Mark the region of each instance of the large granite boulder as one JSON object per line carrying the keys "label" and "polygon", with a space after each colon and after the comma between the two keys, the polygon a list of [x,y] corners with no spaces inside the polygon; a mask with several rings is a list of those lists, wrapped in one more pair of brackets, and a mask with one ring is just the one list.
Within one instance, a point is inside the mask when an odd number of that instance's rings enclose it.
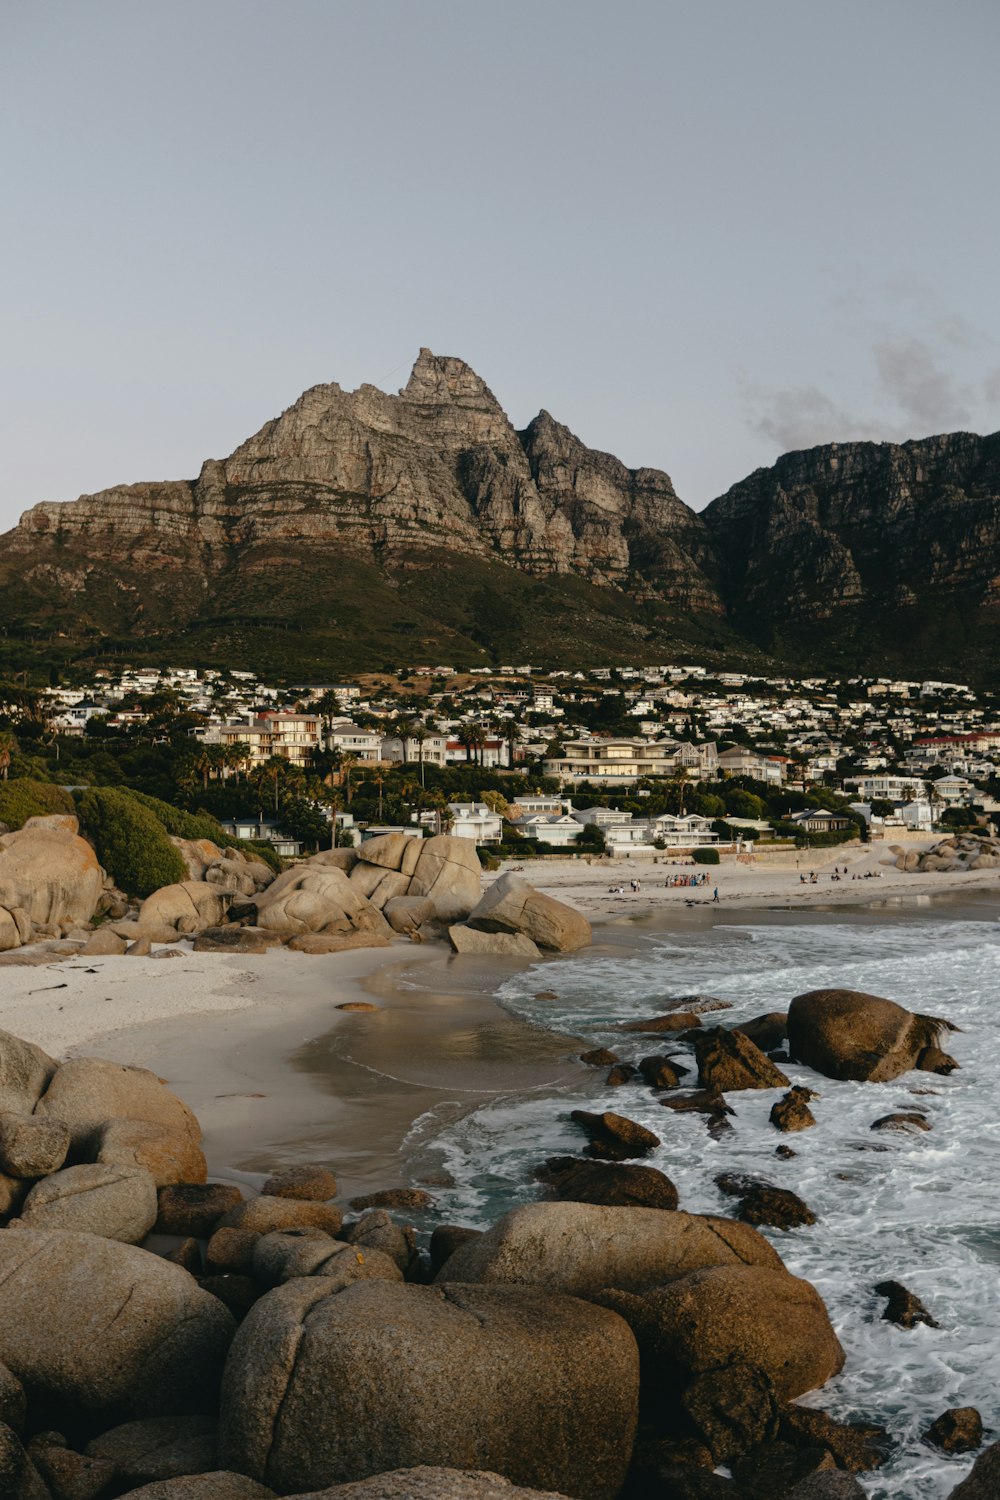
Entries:
{"label": "large granite boulder", "polygon": [[37,1045],[0,1030],[0,1111],[30,1115],[47,1088],[59,1065]]}
{"label": "large granite boulder", "polygon": [[231,898],[222,888],[204,881],[185,881],[160,888],[144,900],[139,910],[138,923],[140,930],[158,933],[165,929],[180,935],[196,934],[206,928],[218,926],[223,922]]}
{"label": "large granite boulder", "polygon": [[145,1121],[184,1135],[197,1144],[201,1138],[200,1126],[192,1111],[150,1071],[97,1058],[69,1059],[59,1066],[35,1109],[36,1114],[61,1120],[70,1128],[73,1151],[84,1152],[110,1119]]}
{"label": "large granite boulder", "polygon": [[591,925],[583,915],[570,906],[536,890],[519,875],[508,873],[499,877],[485,893],[468,917],[468,926],[487,932],[502,932],[523,934],[542,949],[569,953],[590,944],[592,937]]}
{"label": "large granite boulder", "polygon": [[130,1500],[274,1500],[274,1491],[239,1473],[216,1470],[196,1475],[187,1475],[151,1482],[128,1492]]}
{"label": "large granite boulder", "polygon": [[472,840],[448,835],[436,835],[421,842],[407,893],[414,896],[423,896],[432,900],[439,920],[449,923],[460,921],[467,917],[479,901],[481,892],[481,866],[475,844]]}
{"label": "large granite boulder", "polygon": [[522,1485],[565,1492],[581,1500],[614,1500],[620,1491],[630,1459],[637,1417],[639,1356],[627,1323],[605,1309],[531,1289],[455,1285],[443,1288],[363,1280],[331,1296],[320,1277],[289,1282],[256,1303],[235,1339],[224,1378],[220,1440],[220,1460],[288,1494],[420,1464],[497,1472]]}
{"label": "large granite boulder", "polygon": [[426,898],[407,894],[390,898],[383,908],[384,916],[394,931],[403,934],[409,934],[419,929],[424,923],[434,920],[436,912],[433,902]]}
{"label": "large granite boulder", "polygon": [[392,1257],[377,1249],[366,1247],[361,1254],[355,1245],[336,1240],[324,1231],[307,1227],[297,1231],[277,1231],[261,1235],[253,1246],[251,1263],[254,1278],[265,1286],[275,1286],[298,1277],[317,1276],[324,1278],[331,1293],[357,1280],[376,1279],[402,1281],[403,1273]]}
{"label": "large granite boulder", "polygon": [[0,954],[11,951],[30,941],[31,933],[31,924],[27,914],[19,908],[12,912],[0,906]]}
{"label": "large granite boulder", "polygon": [[980,1454],[967,1477],[949,1492],[947,1500],[995,1500],[1000,1493],[1000,1441],[993,1444]]}
{"label": "large granite boulder", "polygon": [[70,1131],[63,1122],[27,1114],[0,1111],[0,1171],[13,1177],[33,1180],[57,1171],[63,1166],[70,1147]]}
{"label": "large granite boulder", "polygon": [[92,847],[78,835],[75,818],[29,819],[20,831],[3,836],[0,840],[0,907],[12,913],[17,909],[23,911],[33,924],[56,928],[62,924],[77,926],[90,922],[103,889],[104,875]]}
{"label": "large granite boulder", "polygon": [[97,1164],[82,1164],[58,1171],[36,1182],[28,1194],[21,1211],[21,1221],[33,1229],[77,1231],[138,1245],[153,1227],[157,1216],[157,1188],[152,1174],[140,1167]]}
{"label": "large granite boulder", "polygon": [[459,1246],[438,1274],[437,1283],[508,1283],[534,1286],[586,1298],[608,1287],[640,1292],[700,1268],[724,1265],[756,1265],[784,1271],[780,1256],[752,1227],[730,1220],[676,1211],[635,1207],[608,1207],[576,1202],[533,1203],[514,1210],[478,1237]]}
{"label": "large granite boulder", "polygon": [[388,936],[392,933],[383,917],[346,873],[336,866],[307,864],[284,870],[257,899],[258,926],[267,931],[277,931],[288,936],[310,933],[336,935],[363,932],[378,936]]}
{"label": "large granite boulder", "polygon": [[480,1471],[473,1472],[450,1468],[419,1466],[414,1468],[383,1473],[354,1483],[339,1485],[309,1495],[294,1497],[294,1500],[569,1500],[556,1492],[524,1488],[499,1475]]}
{"label": "large granite boulder", "polygon": [[534,941],[523,933],[514,933],[502,931],[484,931],[466,924],[454,924],[448,928],[449,941],[455,953],[503,957],[533,959],[540,958],[540,950]]}
{"label": "large granite boulder", "polygon": [[157,1188],[180,1183],[204,1183],[207,1178],[207,1161],[198,1143],[187,1133],[142,1120],[113,1119],[97,1132],[91,1143],[97,1162],[111,1166],[143,1168],[152,1175]]}
{"label": "large granite boulder", "polygon": [[788,1011],[788,1043],[792,1057],[827,1077],[841,1080],[887,1082],[927,1061],[931,1071],[938,1071],[936,1059],[945,1058],[940,1070],[949,1072],[956,1064],[936,1049],[940,1035],[951,1028],[948,1022],[910,1012],[890,1000],[862,992],[843,989],[820,989],[794,997]]}
{"label": "large granite boulder", "polygon": [[0,1232],[0,1358],[31,1394],[62,1399],[88,1412],[124,1412],[140,1416],[212,1409],[220,1374],[235,1324],[220,1301],[201,1289],[186,1271],[138,1248],[88,1234],[23,1228]]}

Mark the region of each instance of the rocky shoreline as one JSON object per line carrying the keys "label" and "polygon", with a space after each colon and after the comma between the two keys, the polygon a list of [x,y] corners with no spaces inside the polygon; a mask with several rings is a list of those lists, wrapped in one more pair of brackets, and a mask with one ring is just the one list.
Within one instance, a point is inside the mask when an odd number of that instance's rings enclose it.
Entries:
{"label": "rocky shoreline", "polygon": [[[341,1201],[333,1172],[312,1162],[277,1170],[256,1195],[208,1178],[198,1122],[184,1102],[148,1070],[81,1056],[60,1064],[37,1047],[0,1035],[0,1153],[6,1222],[0,1233],[0,1471],[12,1500],[95,1500],[138,1493],[146,1500],[261,1500],[268,1495],[501,1497],[545,1493],[581,1500],[828,1499],[865,1494],[854,1476],[879,1468],[892,1445],[875,1422],[841,1422],[796,1401],[838,1373],[846,1358],[816,1288],[790,1273],[758,1227],[804,1223],[801,1200],[765,1182],[733,1181],[737,1217],[687,1213],[665,1174],[643,1163],[658,1137],[621,1115],[576,1113],[581,1154],[538,1163],[539,1197],[484,1230],[439,1223],[428,1240],[413,1229],[432,1205],[423,1190],[390,1188]],[[945,1073],[958,1066],[940,1047],[949,1023],[855,991],[822,991],[797,997],[787,1012],[727,1029],[704,996],[622,1029],[623,1055],[585,1055],[585,1066],[632,1068],[664,1106],[702,1112],[709,1129],[729,1128],[726,1096],[789,1083],[780,1066],[789,1055],[822,1077],[854,1079],[873,1089],[910,1071]],[[945,1410],[925,1439],[949,1452],[976,1452],[984,1439],[976,1411]],[[771,1112],[780,1152],[791,1134],[811,1127],[822,1105],[791,1087]],[[933,1311],[891,1279],[883,1287],[887,1318],[908,1329],[933,1319]],[[954,1495],[969,1500],[994,1493],[1000,1445],[984,1450]],[[878,1128],[911,1128],[886,1116]]]}

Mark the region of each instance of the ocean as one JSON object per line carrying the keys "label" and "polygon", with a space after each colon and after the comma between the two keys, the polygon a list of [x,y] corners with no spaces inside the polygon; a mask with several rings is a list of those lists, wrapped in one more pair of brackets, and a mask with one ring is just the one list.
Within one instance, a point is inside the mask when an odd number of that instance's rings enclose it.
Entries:
{"label": "ocean", "polygon": [[[993,909],[896,907],[887,902],[883,910],[755,913],[677,931],[640,923],[620,931],[621,945],[536,965],[505,979],[496,993],[500,1005],[532,1027],[567,1035],[567,1050],[604,1044],[627,1060],[674,1049],[666,1037],[621,1034],[620,1022],[657,1014],[666,1000],[687,994],[715,995],[733,1006],[717,1017],[726,1024],[785,1007],[796,994],[823,986],[847,987],[890,997],[916,1011],[945,1017],[962,1029],[943,1044],[962,1064],[950,1077],[913,1073],[887,1085],[837,1083],[794,1065],[782,1065],[792,1082],[816,1088],[816,1128],[785,1136],[768,1123],[769,1110],[783,1090],[731,1093],[733,1129],[713,1139],[702,1116],[666,1111],[643,1083],[608,1089],[602,1069],[581,1069],[571,1084],[508,1093],[470,1111],[451,1105],[428,1110],[416,1123],[405,1145],[413,1180],[434,1181],[441,1219],[485,1226],[510,1208],[539,1196],[531,1169],[550,1154],[579,1154],[585,1138],[568,1118],[570,1109],[615,1110],[651,1128],[663,1143],[645,1159],[676,1182],[683,1210],[731,1215],[735,1205],[713,1183],[720,1171],[748,1172],[798,1192],[819,1218],[815,1227],[765,1231],[791,1271],[819,1288],[848,1356],[842,1375],[803,1400],[840,1418],[885,1423],[898,1445],[889,1465],[859,1479],[875,1500],[942,1500],[971,1467],[974,1455],[947,1457],[921,1440],[932,1421],[949,1407],[976,1405],[993,1440],[1000,1435],[1000,1204],[997,1179],[1000,1093],[1000,926]],[[899,1279],[923,1300],[941,1327],[902,1329],[884,1321],[875,1283]],[[927,1133],[871,1132],[871,1122],[891,1111],[922,1109],[932,1127]],[[774,1155],[780,1142],[797,1152],[790,1161]]]}

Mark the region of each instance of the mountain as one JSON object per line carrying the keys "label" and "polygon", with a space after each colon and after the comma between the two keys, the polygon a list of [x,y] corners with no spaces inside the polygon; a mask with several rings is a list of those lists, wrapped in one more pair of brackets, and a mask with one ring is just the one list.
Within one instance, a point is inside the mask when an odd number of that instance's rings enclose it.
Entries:
{"label": "mountain", "polygon": [[986,438],[957,432],[902,444],[847,443],[787,454],[771,468],[758,470],[710,505],[702,515],[713,546],[718,584],[732,624],[768,651],[834,666],[874,665],[1000,681],[995,655],[1000,638],[1000,433]]}
{"label": "mountain", "polygon": [[992,660],[1000,553],[1000,439],[958,434],[898,446],[847,443],[789,455],[750,476],[699,514],[683,503],[663,470],[627,468],[611,455],[592,450],[544,410],[519,433],[482,380],[466,363],[424,350],[397,396],[366,386],[348,393],[335,384],[316,386],[223,460],[206,460],[197,479],[116,487],[69,503],[36,505],[0,542],[0,667],[110,655],[258,668],[284,675],[328,675],[396,662],[471,663],[539,657],[549,663],[661,660],[694,652],[709,663],[915,667],[962,675],[958,662]]}

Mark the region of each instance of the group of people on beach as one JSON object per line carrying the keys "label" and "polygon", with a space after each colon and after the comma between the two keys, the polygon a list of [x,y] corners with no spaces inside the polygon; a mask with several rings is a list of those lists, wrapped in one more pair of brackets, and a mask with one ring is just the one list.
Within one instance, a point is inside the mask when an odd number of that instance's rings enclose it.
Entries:
{"label": "group of people on beach", "polygon": [[694,875],[680,875],[668,876],[665,882],[665,887],[669,888],[682,887],[696,887],[709,884],[709,878],[707,872]]}
{"label": "group of people on beach", "polygon": [[[835,866],[830,878],[832,882],[846,879],[848,874],[848,866],[841,867]],[[855,881],[861,879],[881,878],[881,872],[868,870],[861,874],[854,872],[851,877]],[[804,874],[800,874],[800,884],[819,884],[816,872],[810,871],[808,877]]]}

